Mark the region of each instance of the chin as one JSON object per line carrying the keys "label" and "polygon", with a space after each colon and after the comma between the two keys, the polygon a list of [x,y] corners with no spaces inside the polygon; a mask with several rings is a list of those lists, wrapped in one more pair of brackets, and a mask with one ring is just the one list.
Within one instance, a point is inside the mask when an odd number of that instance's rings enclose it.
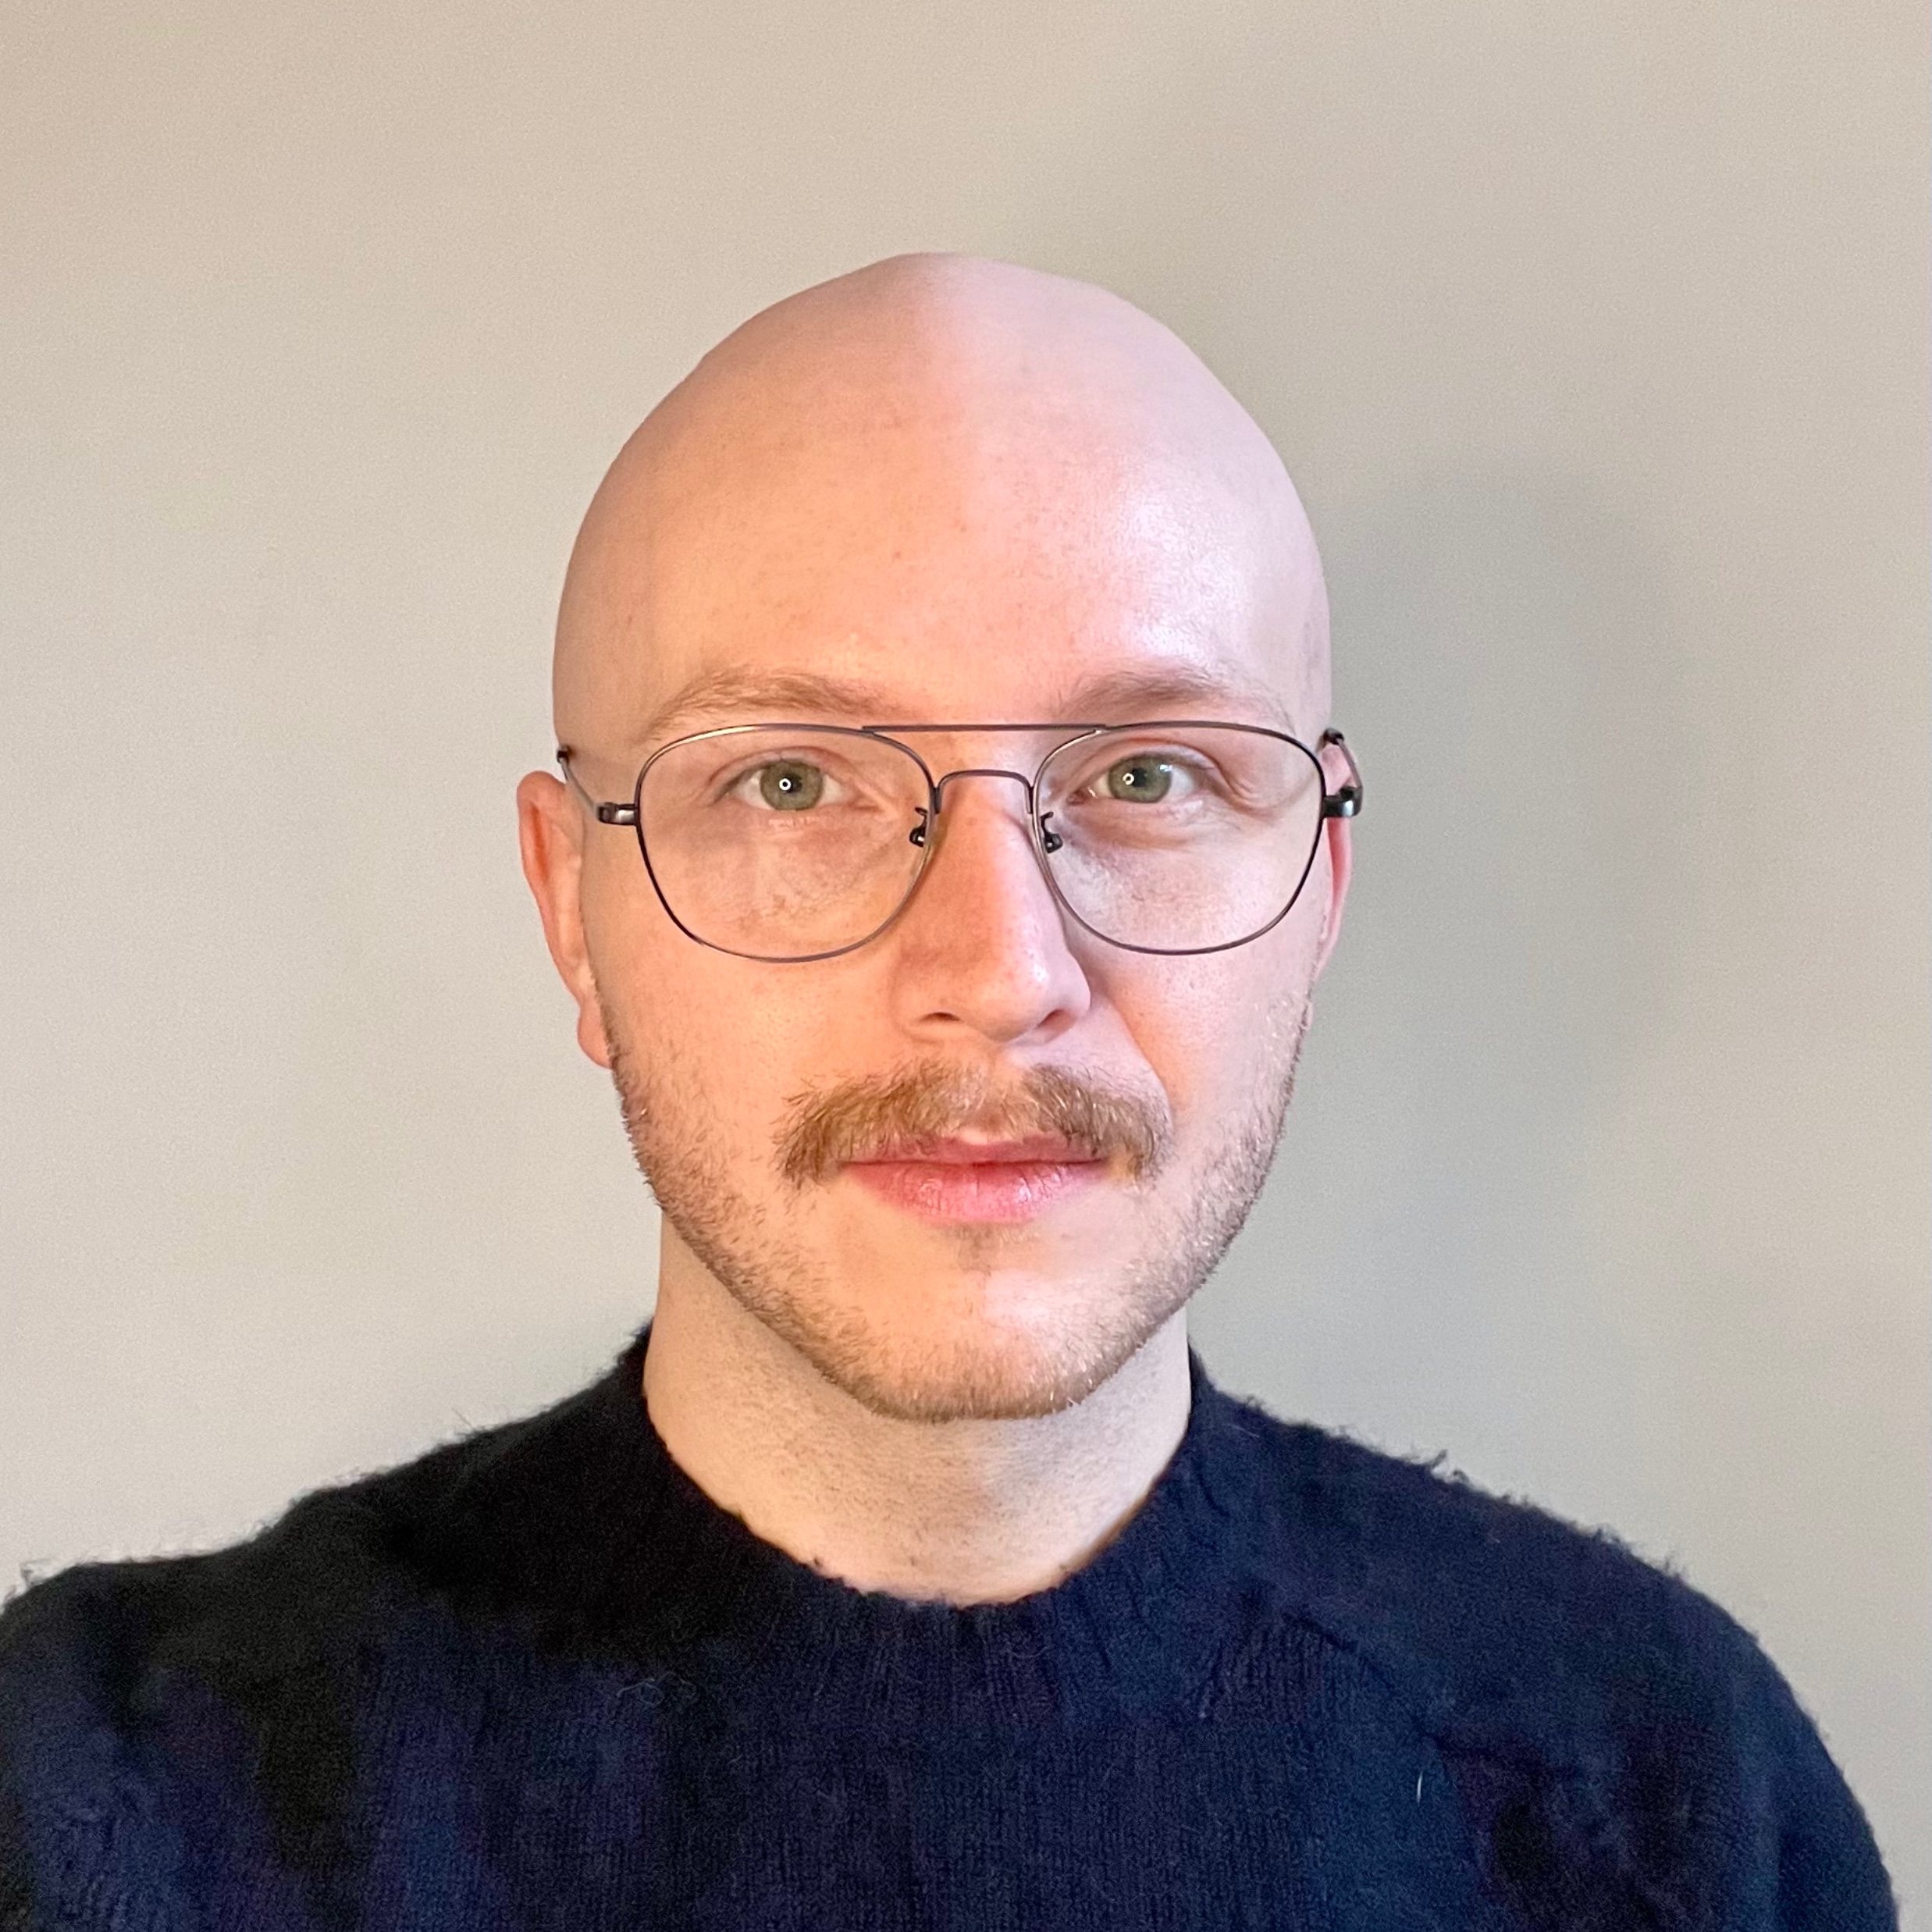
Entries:
{"label": "chin", "polygon": [[694,1261],[748,1315],[798,1355],[828,1384],[878,1416],[921,1423],[1041,1418],[1073,1408],[1112,1379],[1182,1307],[1216,1258],[1185,1221],[1158,1215],[1136,1240],[1118,1226],[964,1226],[938,1230],[876,1212],[832,1214],[774,1239],[770,1221],[749,1202],[720,1201],[716,1185],[676,1165],[643,1162],[668,1223]]}
{"label": "chin", "polygon": [[774,1320],[775,1311],[754,1310],[806,1358],[824,1379],[876,1414],[924,1422],[1023,1419],[1048,1416],[1075,1406],[1107,1381],[1133,1357],[1179,1304],[1166,1297],[1120,1298],[1117,1289],[1104,1308],[1085,1305],[1062,1283],[998,1284],[996,1277],[959,1308],[806,1310],[794,1304]]}

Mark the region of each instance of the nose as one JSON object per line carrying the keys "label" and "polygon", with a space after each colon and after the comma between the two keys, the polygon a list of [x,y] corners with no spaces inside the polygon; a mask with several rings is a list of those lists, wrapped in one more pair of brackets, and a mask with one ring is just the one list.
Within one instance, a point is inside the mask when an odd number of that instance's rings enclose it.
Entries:
{"label": "nose", "polygon": [[1058,1037],[1087,1012],[1092,995],[1085,970],[1069,947],[1066,921],[1041,868],[1026,812],[1026,781],[1016,773],[977,769],[951,773],[941,782],[941,808],[928,834],[936,842],[916,891],[895,928],[894,1000],[900,1023],[915,1037],[938,1044],[970,1035],[998,1045]]}

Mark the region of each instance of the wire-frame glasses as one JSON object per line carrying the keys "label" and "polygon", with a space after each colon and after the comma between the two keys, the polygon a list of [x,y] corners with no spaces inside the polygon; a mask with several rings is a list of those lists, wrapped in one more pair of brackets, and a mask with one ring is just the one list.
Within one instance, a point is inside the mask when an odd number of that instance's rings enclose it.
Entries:
{"label": "wire-frame glasses", "polygon": [[[1331,789],[1318,750],[1281,731],[1242,723],[1170,719],[1122,724],[837,725],[777,723],[727,725],[672,739],[645,760],[627,800],[597,800],[583,789],[567,746],[557,753],[566,777],[601,824],[633,827],[649,878],[667,915],[693,941],[735,955],[774,962],[805,962],[846,953],[882,934],[907,905],[936,849],[947,786],[965,777],[1009,779],[1022,785],[1034,852],[1056,901],[1076,923],[1111,945],[1139,952],[1183,955],[1224,950],[1257,939],[1286,915],[1311,871],[1325,819],[1354,817],[1364,798],[1360,773],[1340,732],[1330,729],[1317,742],[1340,752],[1348,778]],[[1032,772],[969,767],[936,776],[907,737],[996,732],[1059,735]]]}

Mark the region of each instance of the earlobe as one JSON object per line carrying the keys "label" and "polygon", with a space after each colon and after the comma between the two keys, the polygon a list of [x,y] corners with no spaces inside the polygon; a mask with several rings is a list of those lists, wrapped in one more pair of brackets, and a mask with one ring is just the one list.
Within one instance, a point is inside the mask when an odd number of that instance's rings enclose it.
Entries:
{"label": "earlobe", "polygon": [[581,1051],[594,1063],[608,1071],[611,1065],[611,1053],[599,1002],[594,996],[587,1001],[579,1001],[576,1035]]}

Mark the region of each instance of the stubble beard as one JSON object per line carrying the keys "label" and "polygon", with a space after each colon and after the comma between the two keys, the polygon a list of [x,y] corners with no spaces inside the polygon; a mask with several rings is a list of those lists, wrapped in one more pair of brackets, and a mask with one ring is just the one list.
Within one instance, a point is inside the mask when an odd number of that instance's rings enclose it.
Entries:
{"label": "stubble beard", "polygon": [[[1037,1418],[1072,1407],[1108,1380],[1187,1302],[1217,1265],[1258,1198],[1280,1143],[1311,1011],[1305,996],[1287,1025],[1269,1029],[1276,1045],[1254,1087],[1196,1163],[1194,1186],[1176,1191],[1165,1147],[1150,1149],[1129,1190],[1145,1201],[1145,1230],[1116,1287],[1101,1298],[1088,1322],[1026,1349],[1002,1348],[991,1332],[937,1338],[912,1351],[888,1341],[838,1293],[824,1262],[779,1226],[772,1209],[735,1183],[721,1133],[689,1099],[703,1088],[673,1066],[656,1074],[646,1057],[627,1051],[612,1012],[603,1016],[621,1118],[639,1169],[667,1220],[694,1256],[745,1311],[799,1353],[829,1383],[880,1416],[927,1422]],[[954,1231],[955,1265],[963,1276],[984,1277],[1012,1243],[1006,1229],[969,1227]],[[820,1180],[794,1179],[774,1197],[780,1202]],[[810,1136],[807,1123],[791,1143]]]}

